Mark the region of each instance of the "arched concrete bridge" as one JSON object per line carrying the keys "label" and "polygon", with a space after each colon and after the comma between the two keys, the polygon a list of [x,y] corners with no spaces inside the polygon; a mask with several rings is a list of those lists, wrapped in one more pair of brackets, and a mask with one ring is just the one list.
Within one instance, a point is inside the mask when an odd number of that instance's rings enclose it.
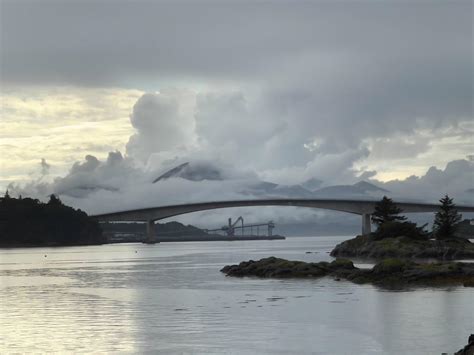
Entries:
{"label": "arched concrete bridge", "polygon": [[[323,209],[345,212],[362,216],[362,234],[366,234],[370,233],[371,229],[370,217],[374,210],[376,201],[360,200],[316,199],[258,199],[256,200],[243,200],[221,201],[194,203],[164,206],[115,212],[91,216],[101,222],[115,222],[122,221],[127,222],[138,221],[147,223],[147,238],[145,242],[149,243],[153,243],[155,239],[154,230],[154,222],[163,219],[179,215],[206,210],[235,207],[274,206],[284,206],[303,207]],[[403,210],[403,213],[412,213],[435,212],[439,209],[439,204],[433,204],[402,202],[396,202],[397,206]],[[455,206],[459,212],[474,212],[474,206]]]}

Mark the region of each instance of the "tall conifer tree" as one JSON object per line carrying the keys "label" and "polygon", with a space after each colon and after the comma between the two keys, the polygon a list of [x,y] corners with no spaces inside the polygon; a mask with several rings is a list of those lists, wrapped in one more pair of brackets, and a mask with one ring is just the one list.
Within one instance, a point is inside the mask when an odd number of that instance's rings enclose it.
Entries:
{"label": "tall conifer tree", "polygon": [[442,204],[441,205],[438,212],[436,213],[434,222],[433,227],[434,236],[438,239],[446,239],[453,238],[456,230],[456,224],[461,221],[462,215],[458,213],[453,202],[453,199],[446,195],[438,201]]}
{"label": "tall conifer tree", "polygon": [[393,202],[393,200],[385,196],[383,196],[382,200],[376,203],[374,212],[371,219],[373,223],[379,226],[387,222],[403,221],[406,220],[406,217],[398,215],[403,211]]}

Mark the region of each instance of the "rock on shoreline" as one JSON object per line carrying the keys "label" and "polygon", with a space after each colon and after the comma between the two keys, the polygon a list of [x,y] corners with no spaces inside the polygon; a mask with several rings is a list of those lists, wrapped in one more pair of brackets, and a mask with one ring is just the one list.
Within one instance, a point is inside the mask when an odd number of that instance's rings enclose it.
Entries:
{"label": "rock on shoreline", "polygon": [[474,334],[471,334],[468,339],[468,343],[465,347],[454,354],[455,355],[474,355]]}
{"label": "rock on shoreline", "polygon": [[387,259],[378,263],[371,269],[357,269],[349,259],[337,259],[331,262],[308,263],[300,261],[291,261],[274,257],[270,257],[255,261],[251,260],[235,265],[227,265],[220,271],[229,276],[243,277],[248,276],[267,278],[318,278],[326,276],[344,279],[357,283],[371,283],[382,287],[393,288],[422,285],[431,286],[462,285],[469,286],[474,284],[474,263],[446,262],[421,264],[406,260],[394,259]]}
{"label": "rock on shoreline", "polygon": [[336,257],[348,257],[377,259],[388,258],[426,258],[446,260],[463,259],[474,259],[474,244],[466,239],[457,238],[448,240],[418,240],[405,237],[387,238],[379,240],[375,240],[370,234],[366,236],[360,236],[343,242],[339,244],[332,250],[330,255]]}

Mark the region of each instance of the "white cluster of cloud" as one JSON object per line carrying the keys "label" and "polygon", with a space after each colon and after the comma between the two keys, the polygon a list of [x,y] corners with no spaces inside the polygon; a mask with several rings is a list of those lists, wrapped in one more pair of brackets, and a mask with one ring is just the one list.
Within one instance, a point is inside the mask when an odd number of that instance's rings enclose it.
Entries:
{"label": "white cluster of cloud", "polygon": [[[350,184],[363,180],[368,180],[389,191],[389,195],[398,199],[426,201],[435,202],[443,193],[449,193],[463,203],[474,201],[474,195],[465,192],[473,186],[474,162],[470,158],[450,162],[444,170],[432,167],[422,176],[411,176],[406,179],[385,182],[374,179],[375,171],[355,168],[355,164],[371,155],[371,151],[362,143],[358,149],[346,149],[336,153],[322,153],[297,142],[281,142],[286,146],[305,155],[305,159],[300,163],[285,159],[277,163],[282,146],[270,144],[280,133],[278,129],[266,131],[257,127],[254,131],[250,118],[247,125],[233,125],[244,117],[256,117],[242,95],[231,94],[219,98],[215,94],[192,98],[192,92],[174,89],[163,93],[148,93],[139,98],[133,108],[130,120],[136,131],[129,139],[125,158],[120,152],[110,152],[106,160],[101,161],[95,156],[87,155],[84,161],[74,163],[65,177],[58,177],[49,183],[41,179],[23,186],[10,184],[11,193],[30,195],[44,199],[51,193],[59,194],[65,202],[91,213],[98,213],[179,203],[229,199],[256,198],[266,196],[264,192],[254,190],[262,181],[275,182],[285,185],[298,184],[312,178],[322,180],[322,186]],[[333,220],[331,213],[302,210],[291,214],[280,209],[250,209],[243,214],[248,218],[274,218],[284,222],[293,222],[297,220]],[[152,183],[165,171],[187,161],[191,162],[192,169],[186,166],[183,174]],[[206,222],[217,223],[230,213],[243,213],[237,210],[217,213],[206,213]],[[43,174],[48,173],[49,165],[43,158],[40,166]],[[202,218],[187,217],[188,222],[200,222]],[[273,155],[276,159],[265,164]],[[291,196],[285,189],[284,197]],[[261,142],[260,146],[255,144],[256,140]],[[284,121],[277,117],[275,121]]]}
{"label": "white cluster of cloud", "polygon": [[[130,138],[127,144],[127,154],[142,162],[146,163],[151,154],[158,155],[161,153],[168,154],[177,153],[193,146],[195,142],[194,130],[195,122],[193,114],[195,95],[191,90],[166,89],[157,94],[144,94],[135,104],[130,119],[132,125],[136,131]],[[160,158],[167,158],[166,154],[165,156]]]}

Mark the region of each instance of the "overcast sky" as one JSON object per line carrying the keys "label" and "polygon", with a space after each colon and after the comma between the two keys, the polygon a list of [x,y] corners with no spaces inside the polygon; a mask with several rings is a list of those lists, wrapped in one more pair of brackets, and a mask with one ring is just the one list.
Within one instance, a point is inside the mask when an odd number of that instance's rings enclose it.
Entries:
{"label": "overcast sky", "polygon": [[[239,1],[56,1],[0,0],[1,60],[0,186],[5,189],[10,183],[23,184],[48,177],[49,181],[73,173],[72,165],[89,155],[105,162],[109,152],[120,151],[126,163],[126,169],[147,177],[183,161],[204,160],[233,166],[235,173],[284,184],[297,184],[315,176],[327,184],[352,183],[363,177],[383,182],[424,175],[433,165],[443,172],[448,162],[462,159],[472,170],[473,138],[473,1],[467,1]],[[471,172],[462,171],[462,187],[468,186]]]}

